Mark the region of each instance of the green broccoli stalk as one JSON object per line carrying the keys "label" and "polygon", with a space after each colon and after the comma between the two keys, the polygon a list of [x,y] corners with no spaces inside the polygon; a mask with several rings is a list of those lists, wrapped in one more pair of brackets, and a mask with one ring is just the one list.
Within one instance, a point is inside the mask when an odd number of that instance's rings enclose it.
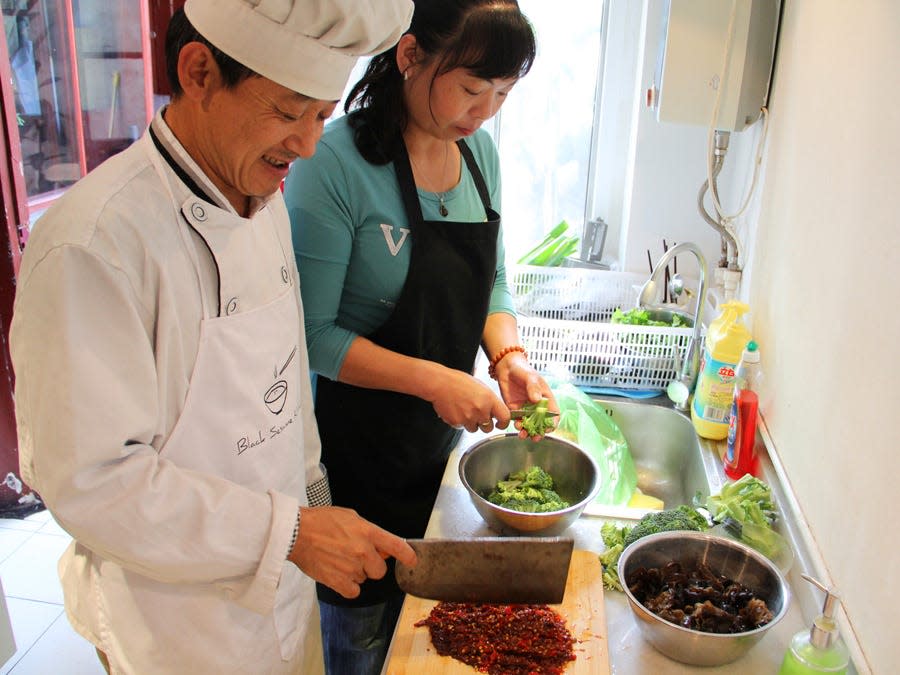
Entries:
{"label": "green broccoli stalk", "polygon": [[624,548],[624,540],[630,531],[630,527],[618,527],[614,522],[605,522],[601,527],[601,534],[606,550],[599,555],[602,568],[602,581],[605,589],[623,591],[619,578],[617,566],[619,558]]}
{"label": "green broccoli stalk", "polygon": [[549,403],[548,399],[544,398],[537,403],[529,402],[520,407],[527,413],[521,418],[522,426],[522,430],[526,433],[528,437],[541,437],[554,430],[555,426],[554,416],[550,414],[548,409]]}

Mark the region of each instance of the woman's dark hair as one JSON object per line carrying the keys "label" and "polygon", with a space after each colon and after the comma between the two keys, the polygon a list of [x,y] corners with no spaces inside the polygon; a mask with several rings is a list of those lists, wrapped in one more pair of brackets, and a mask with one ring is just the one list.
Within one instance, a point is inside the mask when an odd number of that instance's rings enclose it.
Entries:
{"label": "woman's dark hair", "polygon": [[[418,45],[428,60],[437,59],[436,77],[457,68],[466,68],[477,78],[488,79],[520,78],[529,72],[536,55],[536,46],[533,28],[521,11],[516,0],[415,0],[415,9],[408,32],[415,36]],[[402,94],[403,78],[396,65],[397,45],[389,50],[372,58],[363,76],[352,88],[345,104],[345,111],[354,130],[355,144],[364,158],[372,164],[386,164],[394,158],[408,120]]]}
{"label": "woman's dark hair", "polygon": [[171,18],[167,30],[165,44],[166,72],[172,93],[172,98],[178,98],[183,92],[177,73],[178,57],[182,48],[190,42],[200,42],[209,48],[221,73],[225,89],[232,89],[241,82],[251,77],[258,76],[256,72],[245,66],[223,52],[213,45],[196,30],[184,13],[184,8],[179,8]]}

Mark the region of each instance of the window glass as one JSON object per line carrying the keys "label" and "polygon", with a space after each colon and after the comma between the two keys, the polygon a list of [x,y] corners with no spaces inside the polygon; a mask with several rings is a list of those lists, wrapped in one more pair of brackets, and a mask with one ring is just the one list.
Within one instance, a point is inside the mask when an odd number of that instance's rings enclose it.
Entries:
{"label": "window glass", "polygon": [[142,42],[141,0],[78,0],[74,5],[73,18],[79,83],[80,109],[83,121],[87,170],[91,170],[108,157],[122,150],[139,137],[148,121],[145,87],[147,77]]}
{"label": "window glass", "polygon": [[[513,262],[537,243],[561,220],[566,219],[571,227],[570,234],[581,235],[589,199],[589,170],[594,157],[597,88],[598,70],[601,66],[601,28],[604,0],[519,0],[520,6],[533,25],[537,36],[538,56],[529,74],[516,84],[499,114],[482,127],[493,137],[499,148],[503,184],[502,215],[508,262]],[[351,76],[344,96],[363,73],[368,60],[361,60]],[[343,102],[334,116],[339,117],[343,110]]]}
{"label": "window glass", "polygon": [[31,197],[71,183],[80,176],[77,130],[71,75],[67,66],[67,57],[72,47],[67,41],[66,18],[63,3],[47,2],[29,2],[25,0],[3,0],[3,15],[16,111],[16,117],[27,195]]}
{"label": "window glass", "polygon": [[18,138],[21,148],[26,191],[30,202],[71,184],[108,157],[128,146],[142,131],[147,121],[141,6],[140,0],[80,0],[76,2],[60,2],[56,0],[1,0],[16,112]]}
{"label": "window glass", "polygon": [[592,133],[594,126],[596,89],[600,59],[602,0],[520,0],[519,4],[534,26],[537,37],[538,56],[530,73],[516,85],[501,111],[493,131],[500,152],[503,182],[502,213],[508,259],[512,262],[535,244],[561,220],[566,219],[572,227],[572,234],[581,234],[587,201],[589,169],[592,158]]}

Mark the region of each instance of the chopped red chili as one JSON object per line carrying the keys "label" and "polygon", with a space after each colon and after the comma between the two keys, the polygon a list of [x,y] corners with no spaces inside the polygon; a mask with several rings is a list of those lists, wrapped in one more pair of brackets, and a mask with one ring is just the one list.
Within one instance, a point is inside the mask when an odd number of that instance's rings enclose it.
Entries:
{"label": "chopped red chili", "polygon": [[428,626],[434,647],[441,656],[450,656],[490,675],[560,675],[568,662],[576,659],[573,648],[574,641],[562,617],[546,605],[504,605],[446,602],[440,602],[433,609],[428,617],[416,623],[415,627]]}

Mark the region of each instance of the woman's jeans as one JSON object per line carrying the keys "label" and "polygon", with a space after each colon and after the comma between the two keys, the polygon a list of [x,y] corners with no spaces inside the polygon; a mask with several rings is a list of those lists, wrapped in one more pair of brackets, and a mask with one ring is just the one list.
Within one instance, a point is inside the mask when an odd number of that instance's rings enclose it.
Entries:
{"label": "woman's jeans", "polygon": [[379,675],[381,671],[402,605],[404,595],[402,593],[384,603],[365,607],[350,607],[334,605],[319,601],[326,674],[331,675]]}

